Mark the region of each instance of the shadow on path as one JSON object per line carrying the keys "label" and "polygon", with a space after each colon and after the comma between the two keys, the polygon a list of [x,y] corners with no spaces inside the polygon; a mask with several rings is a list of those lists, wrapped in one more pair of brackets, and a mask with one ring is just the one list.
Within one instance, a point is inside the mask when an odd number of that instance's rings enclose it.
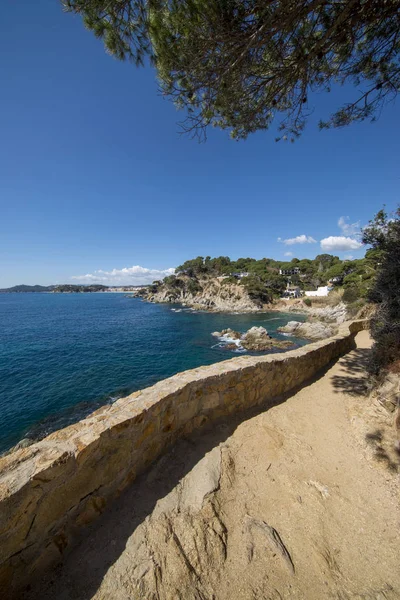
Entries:
{"label": "shadow on path", "polygon": [[365,348],[357,348],[340,360],[340,365],[344,375],[336,375],[331,378],[332,383],[335,392],[348,394],[352,396],[360,396],[365,395],[368,391],[368,376],[365,370],[369,355],[371,349]]}
{"label": "shadow on path", "polygon": [[382,463],[386,466],[388,470],[392,471],[393,473],[397,473],[399,469],[400,461],[399,453],[395,449],[394,461],[391,457],[385,446],[388,446],[385,443],[385,435],[383,431],[379,429],[376,429],[366,435],[366,442],[370,445],[374,452],[374,458],[378,461]]}

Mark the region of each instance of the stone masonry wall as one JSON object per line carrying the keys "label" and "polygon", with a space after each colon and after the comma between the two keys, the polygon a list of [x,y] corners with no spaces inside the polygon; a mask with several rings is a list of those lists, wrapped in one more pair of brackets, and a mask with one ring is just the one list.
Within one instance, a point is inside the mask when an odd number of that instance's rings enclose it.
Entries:
{"label": "stone masonry wall", "polygon": [[217,419],[269,401],[303,383],[331,361],[353,349],[355,333],[367,327],[367,320],[342,324],[336,336],[289,352],[259,357],[243,356],[181,373],[102,408],[80,422],[58,431],[30,447],[18,450],[0,460],[0,588],[5,598],[11,598],[14,592],[25,585],[53,564],[57,563],[82,533],[82,529],[104,511],[109,503],[172,444],[179,438]]}

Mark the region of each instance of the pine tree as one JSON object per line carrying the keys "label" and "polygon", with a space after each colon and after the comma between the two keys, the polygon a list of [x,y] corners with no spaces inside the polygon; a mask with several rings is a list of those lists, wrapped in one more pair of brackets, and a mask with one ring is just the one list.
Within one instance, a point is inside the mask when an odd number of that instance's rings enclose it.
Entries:
{"label": "pine tree", "polygon": [[356,95],[337,110],[328,120],[319,122],[321,128],[345,126],[355,121],[376,118],[385,104],[396,96],[400,88],[400,0],[98,0],[61,0],[66,9],[82,15],[86,27],[103,40],[108,52],[120,59],[128,58],[141,66],[147,54],[156,66],[163,93],[186,111],[187,117],[182,124],[184,130],[203,137],[209,125],[231,130],[232,138],[246,138],[250,133],[268,128],[277,116],[280,120],[281,137],[293,140],[300,135],[313,108],[309,99],[312,92],[329,91],[334,84],[352,84]]}
{"label": "pine tree", "polygon": [[370,244],[375,251],[379,253],[379,268],[375,283],[370,293],[370,300],[378,304],[378,308],[371,322],[371,332],[374,342],[369,368],[371,374],[378,374],[380,370],[400,359],[400,208],[398,208],[393,219],[389,219],[384,210],[379,212],[364,231],[363,238],[364,243]]}

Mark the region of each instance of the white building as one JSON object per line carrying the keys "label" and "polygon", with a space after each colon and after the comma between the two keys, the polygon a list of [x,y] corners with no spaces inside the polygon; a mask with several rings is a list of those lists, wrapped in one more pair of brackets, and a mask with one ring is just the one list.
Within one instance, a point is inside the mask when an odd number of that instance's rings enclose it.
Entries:
{"label": "white building", "polygon": [[288,285],[286,290],[285,291],[282,296],[282,298],[286,299],[287,298],[300,298],[301,296],[301,291],[299,287],[295,286],[290,286]]}
{"label": "white building", "polygon": [[296,267],[292,267],[294,268],[286,269],[279,269],[279,274],[282,275],[296,275],[300,274],[300,268]]}
{"label": "white building", "polygon": [[323,287],[318,287],[317,290],[313,291],[305,291],[305,296],[312,297],[323,297],[328,295],[329,291],[331,291],[332,287],[328,286],[321,286]]}

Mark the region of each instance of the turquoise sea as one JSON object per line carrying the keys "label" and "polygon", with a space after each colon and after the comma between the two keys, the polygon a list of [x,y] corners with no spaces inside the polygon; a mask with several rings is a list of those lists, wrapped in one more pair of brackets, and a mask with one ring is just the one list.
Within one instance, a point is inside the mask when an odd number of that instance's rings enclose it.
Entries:
{"label": "turquoise sea", "polygon": [[[294,315],[279,313],[245,314],[217,314],[193,311],[179,306],[152,304],[116,293],[80,294],[15,293],[0,295],[0,452],[9,448],[25,437],[37,439],[54,430],[72,423],[88,414],[100,405],[150,385],[177,372],[227,359],[239,355],[217,339],[211,336],[211,332],[229,327],[243,332],[253,325],[262,325],[275,337],[286,339],[276,333],[276,328],[292,319]],[[305,342],[297,340],[299,346]]]}

